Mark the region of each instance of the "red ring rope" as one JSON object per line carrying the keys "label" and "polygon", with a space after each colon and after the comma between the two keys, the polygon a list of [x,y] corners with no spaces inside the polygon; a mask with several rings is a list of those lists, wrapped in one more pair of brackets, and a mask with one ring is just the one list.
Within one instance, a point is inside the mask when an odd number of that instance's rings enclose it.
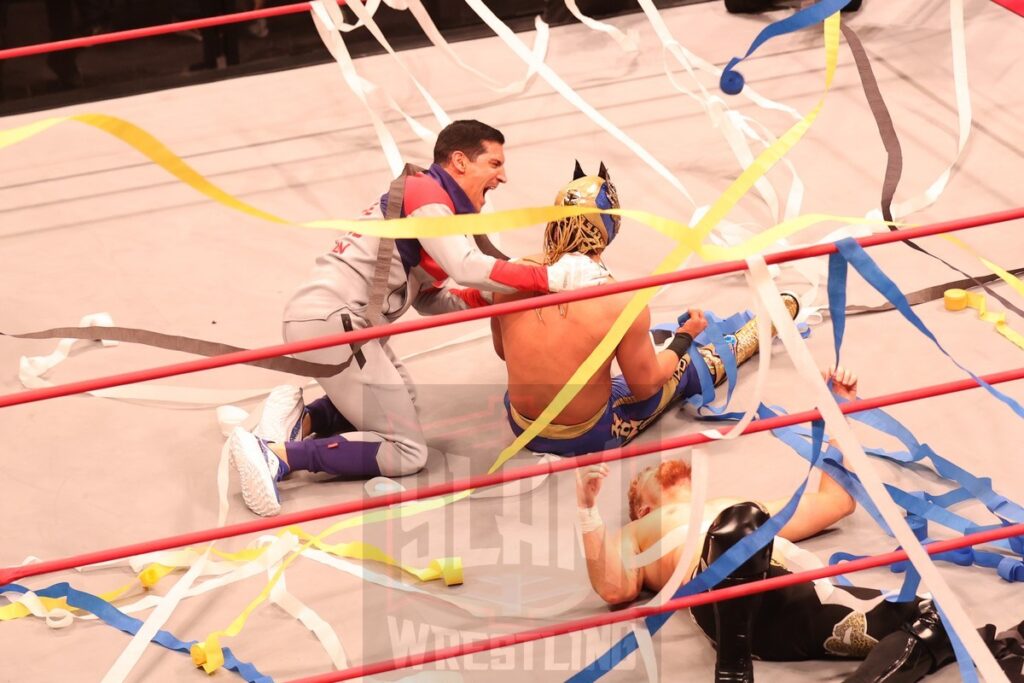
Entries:
{"label": "red ring rope", "polygon": [[[746,262],[732,261],[576,291],[549,295],[389,326],[386,331],[370,329],[291,344],[280,345],[52,387],[0,396],[0,407],[4,407],[294,353],[547,306],[744,270]],[[581,457],[461,480],[389,495],[207,530],[0,571],[0,585],[43,573],[284,526],[297,523],[531,477],[711,441],[702,434],[689,434],[652,444],[610,450]],[[671,600],[660,606],[641,606],[404,657],[298,679],[290,683],[330,683],[368,676],[625,621],[782,588],[791,585],[887,565],[908,559],[905,551],[894,551],[829,567],[791,574]],[[10,59],[299,13],[310,10],[310,3],[295,4],[0,50],[0,60]],[[1023,218],[1023,208],[968,218],[856,240],[864,247]],[[978,387],[973,380],[963,380],[842,404],[839,409],[845,414]],[[924,545],[929,555],[1024,534],[1024,523]],[[814,410],[752,422],[742,434],[756,433],[820,418],[820,412]],[[837,249],[830,243],[769,254],[764,259],[770,264],[829,254]],[[1024,378],[1024,368],[981,377],[991,385]]]}
{"label": "red ring rope", "polygon": [[[306,340],[197,359],[175,364],[8,394],[0,396],[0,408],[189,373],[290,354],[357,342],[543,307],[669,284],[710,276],[746,270],[746,261],[735,260],[717,263],[660,275],[650,276],[571,291],[539,296],[438,315],[416,320],[405,321]],[[1024,218],[1024,206],[999,212],[962,218],[921,227],[873,235],[856,240],[863,248]],[[765,256],[765,262],[773,264],[825,255],[837,251],[834,242],[776,252]]]}
{"label": "red ring rope", "polygon": [[[506,471],[502,471],[360,500],[354,500],[293,513],[194,532],[21,566],[0,569],[0,585],[26,577],[162,550],[272,529],[328,517],[386,507],[398,503],[450,494],[462,490],[485,487],[604,462],[615,461],[661,451],[691,446],[715,440],[701,433],[691,433],[648,444],[624,447]],[[972,378],[843,403],[839,408],[845,414],[972,389],[979,386]],[[756,433],[819,419],[821,415],[817,409],[753,421],[743,430],[743,434]],[[1024,367],[983,376],[983,380],[992,385],[1024,378]]]}
{"label": "red ring rope", "polygon": [[[675,599],[658,606],[640,606],[530,630],[474,641],[460,645],[322,674],[293,680],[288,683],[332,683],[382,673],[450,658],[513,645],[625,621],[648,617],[657,614],[760,593],[814,580],[888,565],[908,559],[905,551],[900,550],[859,559],[837,565],[780,576]],[[1017,524],[997,529],[979,532],[954,539],[923,544],[924,551],[934,554],[1011,537],[1024,535],[1024,524]]]}
{"label": "red ring rope", "polygon": [[[311,3],[304,2],[281,6],[241,12],[224,15],[170,23],[161,25],[94,35],[0,50],[0,60],[29,56],[116,42],[120,42],[178,32],[244,22],[264,18],[300,13],[309,10]],[[344,4],[346,0],[335,0],[339,4]]]}

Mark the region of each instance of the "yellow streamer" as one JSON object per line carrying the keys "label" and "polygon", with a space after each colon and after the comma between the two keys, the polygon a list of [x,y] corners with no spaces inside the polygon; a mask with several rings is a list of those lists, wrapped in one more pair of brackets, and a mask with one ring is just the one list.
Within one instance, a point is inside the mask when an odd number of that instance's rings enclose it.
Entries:
{"label": "yellow streamer", "polygon": [[[463,584],[463,568],[461,557],[445,557],[432,560],[426,568],[419,568],[403,564],[372,544],[355,542],[332,545],[319,540],[299,527],[289,527],[276,535],[280,537],[289,532],[304,540],[313,540],[312,547],[330,554],[343,558],[377,562],[398,568],[423,582],[442,579],[447,587]],[[123,597],[139,585],[146,589],[152,588],[163,578],[180,567],[154,563],[144,568],[133,580],[118,588],[99,595],[101,599],[111,603]],[[263,546],[229,553],[211,547],[212,553],[223,560],[242,564],[256,560],[266,552],[269,546]],[[0,621],[10,621],[28,616],[32,613],[23,603],[17,602],[0,607]],[[69,606],[65,599],[39,597],[40,602],[47,610],[60,609],[76,612],[81,610]],[[205,549],[192,549],[196,554],[201,554]]]}
{"label": "yellow streamer", "polygon": [[[133,580],[118,588],[99,595],[100,598],[108,602],[112,602],[122,597],[132,590],[141,585],[145,590],[151,588],[163,577],[172,572],[174,568],[159,564],[151,564],[141,571]],[[7,621],[21,618],[30,615],[30,610],[19,601],[11,604],[0,607],[0,621]],[[64,598],[55,598],[39,597],[40,602],[47,610],[62,609],[73,613],[81,610],[71,607]]]}
{"label": "yellow streamer", "polygon": [[[693,252],[708,261],[741,258],[759,252],[775,242],[825,219],[860,224],[864,219],[832,216],[802,216],[778,225],[735,247],[726,248],[703,244],[707,236],[753,185],[802,138],[821,110],[833,80],[838,52],[839,14],[829,17],[824,24],[826,64],[825,87],[817,106],[765,151],[730,185],[695,227],[642,211],[626,210],[607,211],[638,221],[680,242],[652,273],[661,274],[678,268]],[[321,539],[346,528],[437,509],[467,497],[471,490],[440,499],[426,500],[396,509],[380,510],[337,523],[316,536],[303,535],[307,542],[281,564],[271,581],[227,629],[212,634],[192,649],[193,661],[210,673],[224,664],[219,637],[238,634],[253,610],[263,602],[287,566],[310,546],[360,554],[365,558],[389,562],[416,576],[443,577],[448,585],[462,580],[457,558],[436,559],[425,571],[401,566],[380,550],[360,544],[325,545]],[[101,114],[82,114],[69,117],[48,119],[0,133],[0,149],[28,139],[64,121],[73,120],[97,128],[121,140],[189,186],[221,204],[254,217],[280,224],[290,224],[287,220],[248,204],[211,183],[149,133],[126,121]],[[595,212],[581,207],[544,207],[478,215],[438,218],[418,218],[376,222],[345,220],[316,221],[300,224],[308,228],[344,230],[389,237],[429,237],[456,234],[479,234],[544,223],[566,217]],[[615,349],[629,326],[654,295],[653,289],[638,291],[599,345],[533,424],[499,455],[489,472],[499,469],[541,431],[573,400],[580,388]],[[245,550],[237,557],[250,557]]]}
{"label": "yellow streamer", "polygon": [[357,559],[369,560],[386,564],[400,569],[424,582],[442,579],[447,586],[463,584],[463,571],[460,557],[441,558],[434,560],[425,568],[421,569],[402,564],[375,546],[361,542],[350,542],[333,545],[328,544],[298,527],[289,527],[287,530],[304,540],[310,541],[313,547],[336,556]]}
{"label": "yellow streamer", "polygon": [[288,224],[287,220],[256,208],[226,192],[209,181],[148,132],[123,119],[101,114],[80,114],[67,117],[48,119],[5,131],[0,132],[0,149],[28,139],[64,121],[75,121],[92,126],[109,134],[134,148],[162,168],[186,184],[219,203],[252,216],[277,223]]}
{"label": "yellow streamer", "polygon": [[947,240],[974,256],[993,273],[997,275],[1020,295],[1024,298],[1024,283],[1018,278],[1011,273],[985,258],[972,248],[960,239],[952,235],[942,235]]}
{"label": "yellow streamer", "polygon": [[[839,30],[839,17],[838,12],[825,21],[826,68],[825,89],[816,106],[800,121],[795,124],[745,170],[716,201],[678,247],[655,269],[654,274],[661,274],[678,268],[693,250],[700,250],[702,243],[714,228],[766,172],[799,141],[816,118],[824,104],[825,95],[831,86],[837,61]],[[657,291],[652,288],[637,292],[596,349],[574,374],[548,407],[541,414],[511,445],[504,450],[489,471],[493,472],[524,447],[557,417],[617,347],[628,328]],[[729,251],[739,257],[744,257],[758,252],[747,246],[751,240]]]}
{"label": "yellow streamer", "polygon": [[949,289],[944,292],[944,304],[946,309],[950,311],[960,311],[969,308],[977,310],[979,319],[994,325],[995,330],[1024,351],[1024,337],[1009,326],[1003,312],[991,312],[987,310],[986,300],[984,295],[980,293],[975,293],[960,289]]}
{"label": "yellow streamer", "polygon": [[[832,83],[837,63],[840,18],[837,12],[824,22],[826,65],[825,88],[816,106],[755,160],[725,191],[693,229],[683,225],[676,236],[680,243],[657,267],[652,274],[660,274],[677,269],[695,251],[706,253],[710,251],[702,246],[704,239],[761,177],[799,141],[819,114]],[[501,453],[488,472],[496,471],[518,452],[557,416],[576,395],[583,385],[613,352],[628,328],[654,295],[654,288],[638,291],[594,351],[531,426]],[[379,510],[334,524],[309,541],[285,561],[261,592],[226,629],[213,633],[192,648],[193,660],[208,671],[207,664],[221,658],[220,637],[238,635],[250,615],[267,597],[286,567],[314,542],[319,541],[343,529],[371,522],[403,517],[438,508],[468,497],[472,491],[464,491],[441,499],[424,500],[395,509]],[[744,243],[727,251],[735,259],[758,252]],[[657,224],[673,228],[682,224],[662,218]],[[499,214],[489,214],[486,219],[493,219]],[[759,242],[755,237],[747,242]]]}
{"label": "yellow streamer", "polygon": [[[43,120],[0,132],[0,149],[26,140],[66,121],[74,121],[97,128],[130,146],[185,184],[220,204],[248,215],[275,223],[338,231],[353,231],[372,236],[398,238],[426,238],[468,234],[486,234],[545,223],[597,211],[592,208],[551,206],[510,210],[486,214],[472,214],[449,217],[422,217],[377,221],[334,219],[296,223],[253,206],[232,195],[214,184],[190,166],[150,133],[123,119],[103,114],[92,113]],[[721,259],[723,253],[741,253],[736,246],[730,249],[703,244],[692,229],[684,223],[639,210],[620,209],[600,211],[637,221],[673,239],[686,240],[703,260]],[[820,222],[831,221],[852,224],[864,224],[864,218],[811,214],[786,221],[754,237],[744,245],[758,252],[776,242]],[[763,173],[752,166],[746,171],[760,177]],[[773,164],[784,154],[784,150],[768,164]]]}

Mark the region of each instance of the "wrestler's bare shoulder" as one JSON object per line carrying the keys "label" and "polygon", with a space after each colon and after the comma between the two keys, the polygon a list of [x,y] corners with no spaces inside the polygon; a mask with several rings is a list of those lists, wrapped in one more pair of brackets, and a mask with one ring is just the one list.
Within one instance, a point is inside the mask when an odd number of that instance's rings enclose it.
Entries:
{"label": "wrestler's bare shoulder", "polygon": [[[586,317],[592,319],[595,313],[614,319],[628,304],[636,292],[624,292],[593,299],[589,299],[577,302],[573,305],[580,306],[586,311]],[[495,293],[492,300],[496,303],[534,297],[541,294],[532,292],[515,292],[513,293]],[[545,265],[545,258],[543,253],[510,259],[512,263],[526,263],[536,265]],[[609,275],[608,282],[616,282],[615,278]]]}
{"label": "wrestler's bare shoulder", "polygon": [[[661,539],[664,535],[677,528],[688,525],[691,512],[691,505],[686,502],[662,505],[640,519],[632,522],[628,525],[635,537],[639,546],[642,550]],[[706,502],[702,515],[701,527],[706,527],[723,510],[730,506],[743,501],[733,498],[716,498]]]}

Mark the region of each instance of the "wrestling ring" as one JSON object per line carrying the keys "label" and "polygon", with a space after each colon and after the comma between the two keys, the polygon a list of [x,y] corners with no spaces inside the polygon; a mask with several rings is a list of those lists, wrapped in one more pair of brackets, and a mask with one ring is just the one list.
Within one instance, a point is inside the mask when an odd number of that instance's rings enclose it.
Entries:
{"label": "wrestling ring", "polygon": [[[1003,49],[1024,37],[1024,21],[991,2],[950,0],[948,23],[937,20],[948,4],[921,1],[918,14],[869,4],[847,21],[864,40],[901,143],[902,178],[893,172],[894,148],[864,98],[855,59],[838,60],[839,16],[809,26],[776,52],[744,63],[747,86],[768,94],[726,100],[717,92],[724,66],[770,21],[728,16],[714,3],[620,17],[606,24],[538,30],[531,49],[513,33],[457,46],[465,62],[485,64],[516,92],[437,75],[454,71],[447,44],[415,51],[415,68],[388,54],[352,61],[339,48],[345,32],[321,31],[338,64],[164,92],[0,121],[0,233],[6,264],[0,414],[6,448],[0,655],[19,679],[179,680],[211,674],[248,680],[523,680],[698,680],[710,677],[714,654],[689,619],[656,620],[686,607],[780,586],[777,579],[691,595],[670,590],[641,605],[611,612],[591,593],[573,531],[573,477],[559,473],[600,462],[617,463],[602,502],[606,519],[626,519],[622,490],[636,469],[682,450],[695,462],[695,487],[779,497],[834,461],[815,453],[807,430],[786,432],[822,420],[861,474],[861,509],[834,532],[800,545],[824,559],[843,550],[863,556],[794,573],[789,582],[845,576],[894,591],[916,579],[939,600],[983,680],[1000,680],[963,624],[1018,622],[1024,478],[1011,463],[1021,439],[1020,315],[993,298],[1020,306],[1024,288],[1010,271],[1024,255],[1020,226],[1019,192],[1024,132],[1015,117],[1024,71]],[[344,222],[322,217],[354,214],[379,191],[396,158],[424,156],[429,132],[444,123],[436,102],[505,130],[511,181],[494,198],[501,205],[546,207],[455,218],[442,226],[390,220],[379,229],[398,236],[498,231],[508,253],[528,254],[576,155],[608,162],[623,198],[625,232],[606,257],[617,283],[392,324],[296,344],[277,344],[277,306]],[[631,446],[573,458],[537,458],[512,441],[502,409],[503,369],[491,353],[485,327],[490,316],[633,291],[666,323],[693,302],[724,315],[749,307],[777,322],[781,343],[751,363],[714,407],[741,412],[724,426],[675,410]],[[423,473],[393,481],[341,482],[306,476],[284,488],[282,515],[253,520],[229,476],[219,427],[253,418],[217,406],[257,403],[283,375],[248,364],[308,350],[390,336],[416,378],[432,457]],[[181,361],[183,351],[54,334],[31,340],[17,334],[78,326],[130,325],[193,338],[243,340],[251,348]],[[309,12],[319,28],[340,23],[336,5],[316,1],[87,40],[95,44],[286,13]],[[838,405],[813,375],[840,353],[858,371],[867,397]],[[758,663],[758,681],[838,680],[850,662]],[[801,293],[807,313],[796,328],[771,307],[782,284]],[[902,242],[911,240],[987,282],[986,291]],[[891,407],[904,430],[841,418]],[[82,46],[66,43],[0,50],[0,60]],[[694,23],[735,40],[671,40]],[[935,681],[976,675],[968,660],[936,674]],[[927,502],[911,510],[886,485]],[[337,87],[338,66],[364,107]],[[378,3],[368,3],[355,14],[368,24]],[[487,58],[508,47],[521,60]],[[677,108],[672,118],[651,104]]]}

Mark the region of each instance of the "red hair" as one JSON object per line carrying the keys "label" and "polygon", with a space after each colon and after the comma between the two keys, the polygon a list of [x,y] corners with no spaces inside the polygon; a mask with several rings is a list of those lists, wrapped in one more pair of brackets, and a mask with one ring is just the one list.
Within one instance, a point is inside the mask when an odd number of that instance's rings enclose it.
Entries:
{"label": "red hair", "polygon": [[[691,466],[681,459],[665,460],[658,465],[654,475],[663,490],[679,485],[684,482],[689,482],[691,477]],[[640,478],[643,474],[653,468],[653,466],[642,471],[631,481],[627,495],[631,520],[639,519],[641,506]]]}

